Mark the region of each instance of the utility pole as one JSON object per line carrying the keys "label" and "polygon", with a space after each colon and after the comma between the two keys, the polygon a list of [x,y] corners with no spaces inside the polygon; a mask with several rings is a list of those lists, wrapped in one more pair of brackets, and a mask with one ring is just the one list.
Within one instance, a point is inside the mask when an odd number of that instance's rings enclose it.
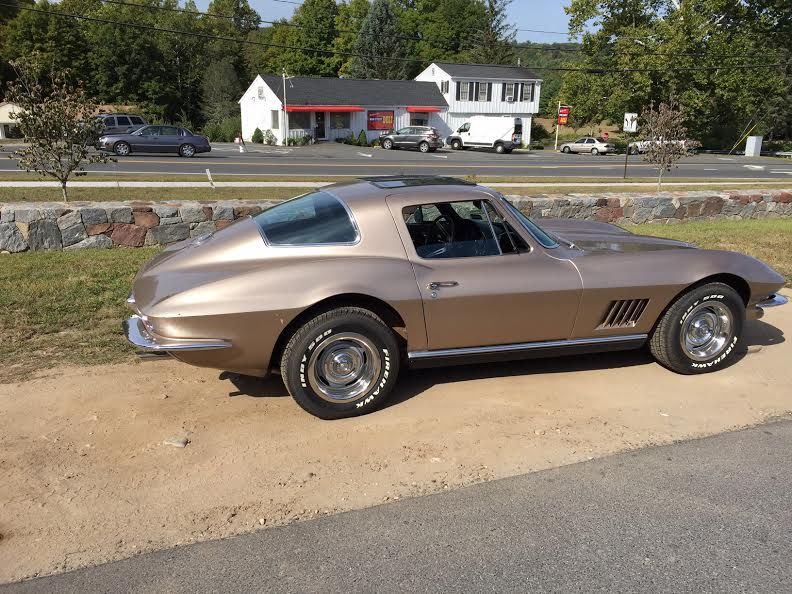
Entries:
{"label": "utility pole", "polygon": [[286,81],[287,77],[285,69],[282,69],[283,89],[283,127],[284,133],[282,141],[283,145],[288,145],[288,117],[286,95]]}

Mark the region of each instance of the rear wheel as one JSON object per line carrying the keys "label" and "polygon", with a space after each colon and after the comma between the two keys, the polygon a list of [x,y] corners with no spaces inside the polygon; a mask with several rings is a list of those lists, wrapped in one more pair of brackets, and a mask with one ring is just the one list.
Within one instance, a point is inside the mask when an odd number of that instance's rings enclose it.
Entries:
{"label": "rear wheel", "polygon": [[381,145],[383,149],[387,150],[391,150],[393,147],[393,141],[390,139],[388,139],[387,138],[382,141]]}
{"label": "rear wheel", "polygon": [[399,372],[400,356],[399,347],[393,331],[375,314],[362,308],[345,307],[332,310],[314,318],[301,327],[290,339],[284,351],[281,363],[281,375],[288,391],[304,410],[322,419],[336,419],[355,416],[372,411],[387,397],[395,384]]}
{"label": "rear wheel", "polygon": [[430,148],[430,146],[428,142],[423,141],[419,143],[418,147],[420,152],[425,153],[429,152]]}
{"label": "rear wheel", "polygon": [[182,144],[179,149],[179,155],[183,157],[188,158],[193,157],[196,153],[195,147],[191,144]]}
{"label": "rear wheel", "polygon": [[722,283],[710,283],[691,290],[680,297],[667,310],[652,333],[649,344],[652,354],[660,364],[678,373],[685,374],[699,374],[717,370],[729,365],[736,355],[741,335],[745,311],[745,306],[741,298],[734,289]]}
{"label": "rear wheel", "polygon": [[497,143],[495,146],[495,152],[499,154],[503,154],[506,150],[504,145],[501,143]]}

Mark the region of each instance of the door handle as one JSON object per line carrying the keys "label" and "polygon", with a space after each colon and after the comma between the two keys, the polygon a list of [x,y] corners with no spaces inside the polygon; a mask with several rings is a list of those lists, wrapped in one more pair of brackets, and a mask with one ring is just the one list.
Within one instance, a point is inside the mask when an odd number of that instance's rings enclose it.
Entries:
{"label": "door handle", "polygon": [[435,282],[430,282],[428,286],[429,290],[436,290],[440,288],[445,288],[458,286],[459,283],[456,281],[439,281]]}

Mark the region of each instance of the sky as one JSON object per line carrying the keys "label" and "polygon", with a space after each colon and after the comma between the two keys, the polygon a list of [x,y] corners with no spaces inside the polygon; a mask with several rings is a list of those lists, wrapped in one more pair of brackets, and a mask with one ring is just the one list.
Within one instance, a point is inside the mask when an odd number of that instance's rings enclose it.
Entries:
{"label": "sky", "polygon": [[[517,28],[549,31],[566,32],[568,20],[563,7],[569,4],[569,0],[513,0],[509,10],[512,22]],[[274,0],[249,0],[250,4],[260,15],[263,20],[275,20],[279,18],[289,18],[293,12],[295,4]],[[525,31],[517,31],[517,41],[560,42],[567,40],[567,35],[547,34]],[[208,0],[197,0],[196,4],[200,10],[204,10],[208,4]]]}

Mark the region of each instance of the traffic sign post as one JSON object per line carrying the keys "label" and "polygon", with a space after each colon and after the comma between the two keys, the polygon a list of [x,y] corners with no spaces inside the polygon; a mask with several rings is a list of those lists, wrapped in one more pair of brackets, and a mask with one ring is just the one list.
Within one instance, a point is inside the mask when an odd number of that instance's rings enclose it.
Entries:
{"label": "traffic sign post", "polygon": [[[638,113],[625,113],[623,125],[623,129],[626,135],[628,134],[637,132],[637,127]],[[627,145],[625,149],[625,161],[623,178],[627,180],[627,170],[629,154],[629,144],[630,137],[627,135]]]}

